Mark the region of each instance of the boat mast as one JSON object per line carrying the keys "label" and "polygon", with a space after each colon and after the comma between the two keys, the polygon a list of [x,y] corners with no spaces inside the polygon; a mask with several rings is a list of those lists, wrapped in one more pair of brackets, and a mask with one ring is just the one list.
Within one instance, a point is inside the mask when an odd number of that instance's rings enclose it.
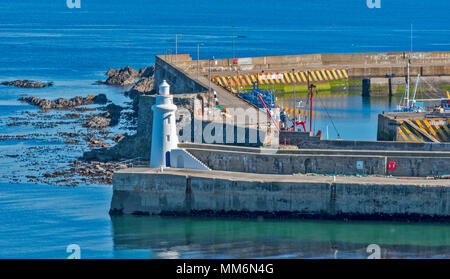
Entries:
{"label": "boat mast", "polygon": [[411,59],[413,51],[413,25],[411,22],[411,46],[410,53],[408,61],[408,69],[407,86],[407,105],[406,103],[408,110],[410,106],[410,67]]}
{"label": "boat mast", "polygon": [[411,46],[410,53],[412,56],[413,48],[413,24],[411,24]]}
{"label": "boat mast", "polygon": [[312,135],[313,127],[313,102],[314,88],[317,87],[313,84],[312,84],[308,87],[310,87],[310,120],[310,135]]}
{"label": "boat mast", "polygon": [[417,77],[416,83],[415,86],[414,93],[412,101],[414,102],[416,97],[417,89],[418,91],[418,86],[420,78],[420,72]]}
{"label": "boat mast", "polygon": [[407,68],[407,76],[406,85],[407,87],[406,92],[407,94],[406,99],[406,103],[408,109],[409,107],[409,105],[410,101],[409,103],[410,91],[410,61],[408,61]]}

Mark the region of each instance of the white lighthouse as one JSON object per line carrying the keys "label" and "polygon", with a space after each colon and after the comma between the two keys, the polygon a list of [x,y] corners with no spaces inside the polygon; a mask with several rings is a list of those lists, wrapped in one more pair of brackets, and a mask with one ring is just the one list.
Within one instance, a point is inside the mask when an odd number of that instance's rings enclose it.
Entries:
{"label": "white lighthouse", "polygon": [[152,106],[153,116],[152,138],[151,149],[150,168],[161,168],[170,167],[170,150],[178,148],[178,138],[176,128],[176,122],[175,115],[177,108],[177,106],[173,104],[173,98],[170,94],[170,87],[166,80],[163,80],[159,87],[159,94],[156,95],[156,104]]}

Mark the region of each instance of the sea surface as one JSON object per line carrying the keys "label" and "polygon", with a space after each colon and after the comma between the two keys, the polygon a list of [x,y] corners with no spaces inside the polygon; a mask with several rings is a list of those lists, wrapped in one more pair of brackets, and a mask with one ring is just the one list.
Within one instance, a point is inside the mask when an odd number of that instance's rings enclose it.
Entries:
{"label": "sea surface", "polygon": [[[81,0],[81,9],[68,9],[65,0],[1,0],[0,8],[0,80],[28,79],[54,82],[54,87],[32,90],[0,86],[0,136],[26,135],[35,132],[31,126],[7,126],[8,119],[21,116],[26,112],[39,113],[37,109],[17,100],[23,94],[53,99],[104,93],[114,104],[123,105],[130,101],[123,93],[123,88],[94,85],[95,80],[105,79],[105,70],[129,65],[137,69],[154,63],[154,54],[175,53],[175,35],[178,34],[178,53],[189,53],[196,60],[198,43],[204,43],[200,48],[200,59],[232,57],[232,37],[235,33],[235,57],[294,54],[360,52],[411,51],[411,24],[413,24],[413,51],[450,51],[450,22],[448,16],[450,4],[447,0],[422,1],[416,0],[381,1],[382,9],[368,9],[365,0],[266,1],[262,0],[235,1],[113,0]],[[33,184],[20,180],[15,183],[7,179],[9,174],[25,177],[34,171],[24,162],[19,163],[8,155],[27,151],[35,162],[34,168],[44,168],[53,162],[42,154],[36,155],[41,147],[49,145],[73,158],[81,155],[82,150],[66,148],[59,138],[48,141],[30,140],[0,141],[0,258],[67,258],[67,245],[76,244],[81,248],[81,258],[368,258],[367,246],[371,244],[379,245],[383,258],[450,258],[450,228],[449,224],[429,223],[356,222],[248,219],[224,219],[148,217],[109,217],[108,212],[112,191],[111,186],[91,186],[67,187]],[[316,130],[328,131],[328,138],[376,140],[377,113],[394,109],[395,104],[382,97],[364,98],[354,94],[322,97],[317,102]]]}

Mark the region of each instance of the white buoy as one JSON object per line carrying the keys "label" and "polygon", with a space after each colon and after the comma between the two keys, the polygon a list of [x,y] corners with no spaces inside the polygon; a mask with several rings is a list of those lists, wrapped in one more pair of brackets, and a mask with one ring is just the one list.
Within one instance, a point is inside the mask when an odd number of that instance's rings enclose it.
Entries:
{"label": "white buoy", "polygon": [[178,148],[178,138],[176,130],[176,122],[175,115],[177,108],[177,106],[173,104],[173,97],[170,93],[170,87],[166,80],[163,80],[159,87],[159,93],[156,97],[156,104],[152,106],[153,116],[152,138],[151,149],[150,168],[161,168],[170,167],[170,150]]}

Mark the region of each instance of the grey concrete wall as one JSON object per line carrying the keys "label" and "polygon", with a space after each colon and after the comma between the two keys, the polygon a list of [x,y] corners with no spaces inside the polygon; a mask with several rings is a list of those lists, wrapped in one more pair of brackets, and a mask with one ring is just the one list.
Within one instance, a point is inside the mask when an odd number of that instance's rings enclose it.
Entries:
{"label": "grey concrete wall", "polygon": [[[343,152],[343,154],[321,153],[320,151],[303,154],[299,151],[283,151],[259,149],[249,149],[223,146],[219,148],[215,148],[211,146],[203,148],[201,145],[182,145],[186,150],[213,170],[236,172],[271,174],[305,174],[309,173],[339,175],[387,175],[413,177],[440,176],[450,173],[450,154],[446,154],[440,155],[437,153],[432,156],[428,156],[424,153],[420,154],[396,154],[390,155],[387,153],[362,154],[357,152]],[[388,162],[395,162],[397,166],[395,170],[388,170]]]}
{"label": "grey concrete wall", "polygon": [[[233,152],[217,152],[213,150],[187,149],[194,156],[214,170],[237,172],[272,174],[304,174],[308,173],[327,174],[341,174],[346,175],[365,174],[372,175],[385,173],[385,157],[381,156],[375,156],[371,157],[363,156],[321,155],[283,154],[277,154]],[[356,161],[362,161],[364,165],[363,170],[357,170]]]}
{"label": "grey concrete wall", "polygon": [[[405,76],[408,59],[411,59],[412,67],[411,66],[412,75],[416,75],[420,72],[424,76],[431,76],[450,75],[450,52],[416,52],[411,56],[405,52],[390,52],[386,53],[353,53],[319,54],[289,55],[239,58],[234,61],[231,59],[215,59],[211,69],[215,73],[227,71],[248,71],[259,72],[263,70],[278,69],[305,68],[327,68],[334,67],[349,68],[349,77],[383,77],[387,74],[394,74],[398,76]],[[189,72],[197,72],[197,60],[193,61],[188,55],[178,62],[179,67]],[[209,69],[209,60],[199,60],[201,74],[207,74]],[[167,56],[161,55],[160,57],[168,61],[174,61],[174,56]]]}
{"label": "grey concrete wall", "polygon": [[288,214],[332,216],[405,216],[450,217],[450,185],[444,183],[438,184],[414,184],[406,182],[366,180],[329,182],[313,180],[306,180],[289,176],[265,176],[258,179],[254,177],[237,177],[232,173],[228,179],[223,172],[212,173],[208,176],[199,172],[187,173],[183,172],[157,173],[150,171],[135,169],[115,173],[114,179],[114,192],[111,204],[111,214],[168,214],[187,215],[203,213],[218,214],[260,213],[265,214]]}
{"label": "grey concrete wall", "polygon": [[410,150],[405,151],[401,150],[373,150],[329,149],[294,149],[290,148],[284,149],[283,147],[273,150],[268,148],[260,147],[235,146],[211,144],[189,143],[179,143],[180,148],[190,149],[213,150],[217,152],[231,152],[229,151],[246,153],[259,154],[269,151],[274,154],[295,155],[295,154],[304,155],[339,155],[362,156],[380,156],[384,157],[388,156],[403,157],[430,157],[437,158],[450,157],[450,151],[422,151],[418,150],[414,151]]}
{"label": "grey concrete wall", "polygon": [[405,142],[379,141],[368,141],[346,140],[322,140],[318,141],[312,140],[310,141],[306,140],[297,146],[300,148],[313,149],[339,149],[362,150],[376,150],[411,151],[450,151],[450,144],[446,143],[427,143]]}
{"label": "grey concrete wall", "polygon": [[284,131],[280,131],[279,138],[279,144],[282,145],[296,145],[296,146],[300,145],[305,141],[320,141],[322,137],[318,136],[310,136],[309,132],[298,132]]}
{"label": "grey concrete wall", "polygon": [[377,136],[377,140],[382,141],[396,141],[397,139],[397,130],[400,125],[401,127],[401,124],[395,120],[382,114],[378,114],[378,125]]}
{"label": "grey concrete wall", "polygon": [[[189,77],[187,73],[183,72],[178,68],[167,62],[163,58],[165,57],[156,56],[155,61],[155,69],[154,78],[155,84],[160,84],[165,79],[171,86],[171,93],[175,94],[194,93],[204,92],[208,90],[208,89]],[[179,55],[178,59],[181,63],[184,58],[187,55]]]}
{"label": "grey concrete wall", "polygon": [[408,142],[395,142],[397,135],[397,128],[400,124],[396,121],[382,115],[379,115],[378,120],[378,141],[339,140],[321,140],[320,137],[314,136],[309,137],[308,133],[300,132],[280,132],[280,145],[284,145],[286,138],[286,144],[291,145],[295,145],[301,149],[333,149],[356,150],[367,150],[380,151],[384,150],[395,151],[450,151],[450,143],[430,143]]}

